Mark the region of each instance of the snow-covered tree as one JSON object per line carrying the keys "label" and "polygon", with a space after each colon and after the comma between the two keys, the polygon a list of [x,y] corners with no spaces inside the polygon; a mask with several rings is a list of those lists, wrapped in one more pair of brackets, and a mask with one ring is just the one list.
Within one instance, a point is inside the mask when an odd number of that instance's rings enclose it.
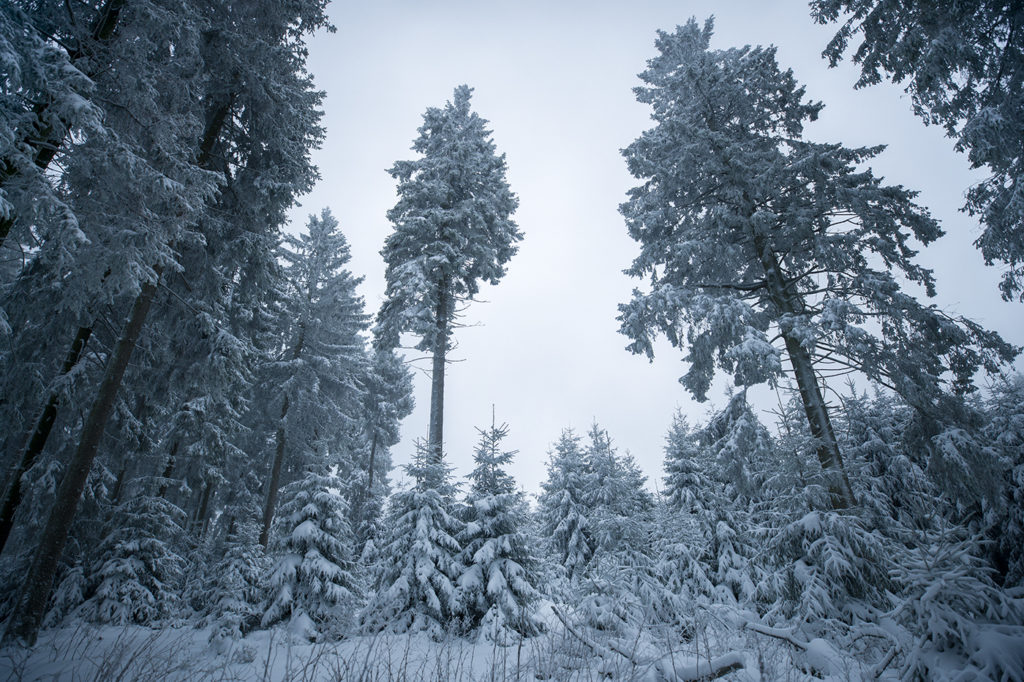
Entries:
{"label": "snow-covered tree", "polygon": [[[70,203],[81,223],[99,231],[70,255],[51,240],[45,240],[29,268],[40,266],[41,276],[18,278],[32,293],[56,282],[68,295],[61,298],[67,316],[78,329],[71,350],[107,304],[124,320],[111,343],[102,378],[82,400],[89,409],[75,438],[77,443],[40,538],[15,617],[9,621],[5,636],[32,640],[42,618],[57,562],[76,514],[86,480],[118,398],[130,361],[158,295],[189,260],[183,252],[222,242],[217,233],[203,234],[211,203],[229,183],[233,196],[249,196],[249,207],[236,213],[261,216],[246,226],[256,244],[271,248],[285,211],[316,176],[308,155],[323,133],[317,124],[319,99],[304,69],[304,33],[326,24],[322,1],[293,3],[255,2],[237,6],[171,1],[146,3],[147,11],[126,12],[110,45],[117,68],[104,68],[93,78],[98,92],[93,101],[108,100],[104,122],[118,133],[111,146],[87,136],[63,168]],[[61,25],[75,22],[75,15],[62,6],[51,13]],[[239,261],[222,272],[237,275],[248,252],[238,248]]]}
{"label": "snow-covered tree", "polygon": [[380,347],[395,348],[403,332],[410,332],[421,338],[416,348],[432,353],[432,376],[429,445],[440,461],[443,444],[443,411],[445,362],[460,304],[475,297],[482,281],[494,285],[505,275],[505,265],[515,253],[522,235],[512,217],[518,203],[507,182],[505,156],[497,154],[486,121],[470,109],[471,88],[464,85],[456,87],[453,98],[442,108],[428,107],[412,149],[421,155],[418,159],[398,162],[388,171],[398,182],[398,202],[387,214],[395,228],[381,252],[387,265],[385,299],[377,319],[377,342]]}
{"label": "snow-covered tree", "polygon": [[[132,494],[112,512],[109,521],[107,534],[95,552],[95,566],[85,575],[91,586],[81,611],[85,617],[99,622],[119,624],[135,623],[148,624],[159,618],[175,614],[179,605],[184,561],[178,553],[177,541],[182,533],[185,515],[180,508],[155,495],[149,489],[148,494]],[[153,488],[151,481],[136,481],[140,487]]]}
{"label": "snow-covered tree", "polygon": [[[291,468],[302,469],[304,462],[295,459],[328,446],[337,448],[339,439],[357,428],[363,388],[360,384],[366,362],[363,332],[367,325],[362,299],[355,290],[360,281],[345,268],[351,256],[347,243],[330,211],[325,208],[320,216],[311,216],[305,233],[296,238],[289,236],[281,255],[287,263],[285,273],[290,285],[290,297],[284,308],[288,326],[288,340],[281,358],[269,368],[268,375],[280,414],[275,437],[275,445],[263,514],[262,545],[267,543],[285,460],[292,457]],[[342,450],[350,457],[352,443]],[[351,470],[350,462],[345,462],[345,470]]]}
{"label": "snow-covered tree", "polygon": [[642,552],[653,503],[652,497],[644,487],[645,479],[630,454],[620,455],[613,445],[608,432],[595,423],[588,433],[589,442],[583,452],[586,470],[583,488],[583,503],[586,507],[596,551],[612,554]]}
{"label": "snow-covered tree", "polygon": [[621,331],[632,339],[629,350],[653,356],[653,339],[659,332],[687,353],[688,371],[680,380],[697,399],[704,399],[717,369],[732,375],[739,387],[775,381],[783,374],[781,355],[788,356],[822,469],[827,473],[835,507],[849,507],[854,502],[819,376],[853,369],[897,391],[919,411],[933,414],[950,390],[968,392],[977,369],[994,370],[1015,356],[1016,349],[968,320],[953,318],[906,295],[897,275],[935,292],[931,272],[913,262],[912,237],[926,244],[942,234],[935,220],[913,202],[913,192],[884,184],[863,166],[882,149],[807,142],[802,137],[803,123],[816,118],[823,105],[806,101],[791,72],[778,68],[774,48],[709,49],[713,25],[692,20],[672,33],[658,33],[658,55],[649,61],[636,97],[652,106],[655,124],[624,151],[630,172],[641,181],[621,208],[631,236],[642,245],[629,274],[650,281],[648,291],[635,290],[631,303],[620,306]]}
{"label": "snow-covered tree", "polygon": [[321,634],[341,635],[349,624],[359,597],[352,568],[354,562],[352,530],[348,524],[347,504],[339,492],[344,483],[336,475],[312,471],[284,488],[282,504],[275,525],[277,536],[269,551],[276,559],[268,580],[271,598],[262,618],[262,624],[266,626],[288,618],[295,633],[315,640]]}
{"label": "snow-covered tree", "polygon": [[385,499],[390,491],[387,476],[392,467],[389,449],[400,440],[399,423],[410,414],[414,406],[412,395],[412,376],[399,357],[393,351],[377,350],[373,353],[362,381],[363,396],[360,414],[362,440],[353,476],[351,502],[352,525],[357,539],[357,548],[361,551],[363,543],[378,534],[378,526]]}
{"label": "snow-covered tree", "polygon": [[460,558],[463,568],[458,581],[458,600],[471,626],[479,625],[483,635],[499,642],[504,641],[504,633],[510,630],[523,634],[531,634],[536,628],[533,618],[533,603],[538,597],[533,572],[535,560],[530,549],[530,539],[525,531],[527,506],[522,494],[515,489],[515,481],[504,469],[518,452],[502,450],[502,442],[508,433],[508,426],[492,424],[488,430],[478,429],[480,437],[474,453],[475,467],[470,475],[470,489],[466,499],[465,526],[460,538],[462,549]]}
{"label": "snow-covered tree", "polygon": [[567,577],[571,579],[582,575],[594,553],[596,546],[585,500],[586,493],[586,463],[579,437],[570,430],[564,430],[554,445],[547,466],[547,479],[541,484],[542,492],[539,497],[539,515],[542,536],[547,539],[550,551],[558,565],[564,569]]}
{"label": "snow-covered tree", "polygon": [[404,469],[414,481],[412,487],[392,495],[387,514],[386,533],[378,550],[376,591],[364,610],[363,621],[369,629],[388,628],[398,631],[424,631],[437,638],[457,628],[456,621],[460,616],[457,582],[461,573],[459,537],[464,527],[453,512],[455,488],[451,482],[449,470],[443,462],[438,462],[425,444],[418,442],[415,461]]}
{"label": "snow-covered tree", "polygon": [[885,2],[881,0],[812,0],[811,14],[820,24],[841,22],[839,30],[823,52],[833,67],[841,61],[849,46],[854,48],[852,58],[862,69],[856,88],[879,83],[884,75],[896,83],[905,83],[916,114],[928,124],[941,124],[960,152],[966,152],[972,168],[986,168],[992,175],[968,190],[966,212],[979,216],[984,229],[975,242],[988,264],[999,261],[1007,265],[1000,287],[1005,299],[1024,296],[1024,145],[1018,132],[1024,127],[1024,41],[1020,28],[1020,7],[1003,1],[947,2],[940,0],[915,0],[911,2]]}

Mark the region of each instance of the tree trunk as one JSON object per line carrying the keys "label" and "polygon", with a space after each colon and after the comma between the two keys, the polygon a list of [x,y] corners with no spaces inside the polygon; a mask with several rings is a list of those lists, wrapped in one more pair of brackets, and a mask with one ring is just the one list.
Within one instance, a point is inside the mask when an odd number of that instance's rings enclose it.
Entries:
{"label": "tree trunk", "polygon": [[290,404],[286,395],[282,404],[281,423],[276,432],[276,448],[266,495],[262,519],[262,525],[259,542],[265,549],[268,545],[270,529],[276,504],[281,472],[285,451],[285,434],[284,421]]}
{"label": "tree trunk", "polygon": [[[13,526],[14,517],[22,498],[21,479],[24,473],[32,466],[44,447],[55,421],[60,397],[55,390],[51,395],[38,420],[32,434],[21,456],[13,470],[0,509],[0,552],[2,552]],[[91,335],[92,327],[80,327],[61,369],[61,376],[68,374],[78,362]]]}
{"label": "tree trunk", "polygon": [[157,290],[156,282],[148,282],[143,287],[133,306],[127,323],[108,363],[104,377],[80,436],[80,441],[63,477],[21,592],[4,634],[4,640],[17,639],[33,645],[44,615],[57,566],[106,425],[115,403],[117,393]]}
{"label": "tree trunk", "polygon": [[433,352],[430,415],[428,444],[431,460],[435,463],[440,463],[443,458],[443,421],[444,387],[446,356],[448,340],[447,301],[446,281],[442,278],[439,284],[438,299],[435,315],[435,324],[436,328]]}
{"label": "tree trunk", "polygon": [[[287,394],[283,400],[279,426],[276,432],[276,444],[275,455],[271,469],[271,476],[268,482],[262,519],[262,527],[259,539],[260,544],[265,548],[269,545],[269,534],[277,499],[282,467],[286,448],[284,421],[289,409],[289,400]],[[305,327],[301,325],[295,348],[292,355],[292,360],[297,360],[300,356],[304,343]]]}
{"label": "tree trunk", "polygon": [[[811,433],[817,444],[817,456],[824,472],[828,478],[832,505],[836,509],[853,507],[855,501],[823,395],[817,381],[810,353],[788,329],[780,329],[793,368],[798,388]],[[773,302],[782,314],[797,315],[803,311],[803,304],[797,295],[789,290],[777,257],[763,238],[754,238],[766,276],[769,292]]]}
{"label": "tree trunk", "polygon": [[368,479],[366,488],[367,496],[372,495],[372,489],[374,477],[375,465],[375,458],[378,441],[378,434],[375,428],[371,441],[371,448],[368,466]]}
{"label": "tree trunk", "polygon": [[193,534],[198,538],[202,537],[205,531],[206,522],[209,511],[210,501],[216,488],[215,482],[208,479],[204,483],[204,488],[201,497],[199,507],[193,520],[192,527]]}
{"label": "tree trunk", "polygon": [[[66,123],[62,129],[55,130],[46,120],[46,113],[50,105],[49,101],[35,105],[33,111],[35,119],[30,130],[24,135],[23,144],[33,149],[33,162],[40,170],[46,170],[66,136]],[[107,42],[113,35],[126,0],[108,0],[96,19],[91,36],[94,42]],[[4,159],[0,164],[0,186],[20,173],[11,159]],[[11,215],[0,220],[0,246],[2,246],[16,220],[16,216]],[[90,52],[80,45],[68,53],[70,63],[75,63]],[[94,76],[97,68],[82,70],[90,78]]]}

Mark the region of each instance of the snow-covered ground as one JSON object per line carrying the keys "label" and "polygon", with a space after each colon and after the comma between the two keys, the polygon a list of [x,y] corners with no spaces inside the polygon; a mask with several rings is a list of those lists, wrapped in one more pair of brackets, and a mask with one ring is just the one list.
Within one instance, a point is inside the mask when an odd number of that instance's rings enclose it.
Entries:
{"label": "snow-covered ground", "polygon": [[211,642],[209,629],[95,626],[79,622],[43,632],[32,650],[12,648],[0,649],[0,680],[124,681],[173,680],[191,681],[268,680],[334,681],[339,680],[633,680],[644,681],[709,679],[708,672],[736,681],[821,679],[832,680],[861,679],[868,671],[823,640],[814,640],[806,652],[773,634],[710,627],[691,642],[659,650],[641,642],[602,641],[554,622],[545,634],[502,644],[452,637],[438,642],[423,634],[370,634],[330,643],[311,643],[289,633],[286,627],[254,632],[240,641]]}

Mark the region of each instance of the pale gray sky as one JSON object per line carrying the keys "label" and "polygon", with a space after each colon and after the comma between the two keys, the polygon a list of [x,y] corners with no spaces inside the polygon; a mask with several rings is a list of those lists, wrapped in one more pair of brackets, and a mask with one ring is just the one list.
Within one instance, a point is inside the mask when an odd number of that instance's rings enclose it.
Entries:
{"label": "pale gray sky", "polygon": [[[985,267],[971,243],[978,233],[976,222],[958,211],[966,187],[983,176],[971,171],[939,129],[922,126],[899,88],[887,85],[854,92],[855,68],[828,69],[820,54],[832,31],[813,24],[802,1],[700,2],[637,0],[626,2],[527,0],[490,2],[377,0],[365,3],[336,1],[330,8],[337,33],[320,35],[311,42],[309,65],[319,87],[326,91],[326,143],[314,157],[323,179],[293,214],[293,230],[302,227],[308,214],[330,206],[352,246],[352,270],[366,278],[362,288],[370,313],[378,310],[384,290],[384,266],[378,252],[391,228],[384,214],[395,203],[394,182],[384,170],[400,159],[414,158],[409,148],[427,106],[442,106],[459,83],[475,87],[473,109],[490,122],[497,148],[507,155],[509,182],[521,201],[516,218],[526,236],[503,281],[469,306],[461,329],[446,380],[445,440],[448,457],[460,475],[470,471],[477,427],[489,425],[494,402],[498,419],[511,425],[507,446],[520,451],[512,472],[530,492],[539,489],[549,446],[567,425],[583,433],[596,418],[622,450],[630,450],[652,482],[660,486],[664,436],[677,408],[700,421],[710,406],[694,402],[676,381],[685,370],[679,352],[663,344],[653,364],[624,350],[627,340],[617,333],[616,304],[626,301],[635,283],[622,274],[637,251],[616,209],[633,183],[619,151],[650,125],[647,107],[636,102],[631,92],[654,49],[656,29],[671,30],[691,17],[717,16],[714,47],[775,43],[781,65],[792,69],[811,97],[826,102],[822,117],[807,130],[809,138],[854,145],[890,145],[873,166],[878,175],[921,192],[919,199],[941,222],[949,235],[923,252],[921,261],[936,270],[940,305],[979,320],[1017,344],[1024,343],[1022,306],[998,300],[998,271]],[[430,378],[417,371],[415,412],[403,423],[403,441],[393,450],[396,463],[408,462],[414,438],[426,437]],[[709,405],[721,405],[726,381],[723,377]]]}

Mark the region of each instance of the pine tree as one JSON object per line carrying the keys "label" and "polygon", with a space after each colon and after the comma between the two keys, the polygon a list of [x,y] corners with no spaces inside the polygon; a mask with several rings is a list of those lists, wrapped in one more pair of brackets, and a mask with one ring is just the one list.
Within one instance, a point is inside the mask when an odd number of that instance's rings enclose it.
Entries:
{"label": "pine tree", "polygon": [[466,498],[465,527],[460,538],[462,548],[460,559],[463,569],[458,581],[459,601],[471,626],[481,626],[481,634],[497,642],[503,642],[507,631],[530,634],[537,630],[532,618],[533,602],[538,598],[533,571],[534,558],[529,549],[529,539],[524,529],[528,508],[522,494],[515,489],[515,482],[504,469],[512,460],[517,451],[502,451],[502,442],[508,433],[508,425],[497,426],[493,421],[489,430],[478,429],[480,436],[474,455],[475,467],[470,475],[470,490]]}
{"label": "pine tree", "polygon": [[841,26],[823,53],[833,67],[838,64],[851,44],[854,48],[852,58],[862,69],[856,88],[877,84],[885,75],[895,83],[905,83],[915,113],[928,124],[941,124],[959,151],[966,152],[972,168],[986,168],[992,175],[968,190],[965,211],[979,217],[984,229],[975,242],[988,265],[1000,260],[1007,265],[1000,287],[1005,300],[1024,295],[1024,147],[1018,134],[1024,123],[1024,38],[1020,32],[1021,10],[1012,3],[984,0],[966,3],[952,3],[935,0],[893,3],[876,0],[815,0],[810,3],[812,15],[820,24],[841,22]]}
{"label": "pine tree", "polygon": [[902,187],[885,186],[863,166],[882,148],[851,148],[802,140],[803,122],[815,119],[823,105],[806,101],[791,72],[778,69],[773,48],[709,49],[712,21],[701,29],[693,19],[674,33],[659,33],[659,55],[649,62],[636,97],[652,106],[656,125],[624,150],[631,173],[642,181],[621,207],[631,236],[642,245],[629,274],[651,281],[649,292],[635,291],[631,302],[620,307],[621,331],[632,339],[629,350],[653,356],[653,336],[661,332],[676,346],[686,349],[689,369],[681,381],[694,396],[703,400],[718,368],[731,375],[740,387],[775,381],[783,374],[781,354],[788,356],[823,471],[829,476],[834,507],[850,507],[854,501],[819,376],[853,369],[898,392],[921,412],[934,415],[949,392],[970,392],[974,373],[980,368],[993,371],[1016,355],[1017,350],[970,321],[953,318],[904,294],[894,272],[934,293],[931,272],[912,262],[911,236],[926,244],[942,234],[937,224]]}
{"label": "pine tree", "polygon": [[376,580],[376,592],[364,610],[363,621],[369,629],[389,628],[399,632],[423,630],[436,638],[454,630],[461,611],[458,601],[457,584],[461,571],[459,554],[462,549],[457,538],[462,532],[462,525],[453,512],[455,488],[451,483],[448,467],[436,460],[425,444],[417,442],[416,460],[405,469],[414,480],[413,487],[393,495],[387,512],[386,534],[379,549],[379,573]]}
{"label": "pine tree", "polygon": [[387,265],[385,300],[377,319],[377,344],[385,348],[397,347],[401,333],[410,332],[420,337],[417,348],[432,353],[432,376],[429,445],[438,460],[442,457],[444,381],[445,364],[460,301],[471,300],[478,292],[481,281],[495,285],[505,273],[505,265],[515,253],[522,235],[511,218],[519,202],[507,184],[505,157],[496,153],[486,121],[470,109],[471,88],[464,85],[455,89],[453,100],[441,108],[428,108],[412,149],[422,155],[418,159],[398,162],[388,171],[398,182],[399,201],[387,214],[396,231],[387,238],[382,254]]}
{"label": "pine tree", "polygon": [[354,561],[352,532],[347,519],[347,505],[339,490],[345,484],[336,475],[311,472],[285,487],[284,500],[276,521],[277,539],[269,551],[276,559],[268,581],[272,596],[261,621],[265,627],[289,617],[293,631],[314,640],[321,634],[339,636],[348,626],[359,596],[352,570]]}

